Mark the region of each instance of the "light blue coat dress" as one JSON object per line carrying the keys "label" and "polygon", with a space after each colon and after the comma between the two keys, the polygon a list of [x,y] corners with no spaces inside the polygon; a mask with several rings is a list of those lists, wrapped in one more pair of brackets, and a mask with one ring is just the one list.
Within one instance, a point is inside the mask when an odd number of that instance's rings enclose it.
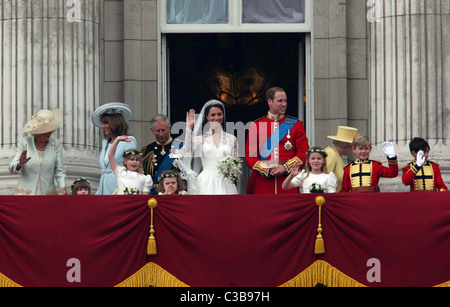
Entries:
{"label": "light blue coat dress", "polygon": [[[42,165],[39,164],[39,155],[34,143],[34,138],[31,134],[24,137],[18,142],[16,152],[9,166],[10,173],[19,173],[20,175],[18,184],[16,188],[16,194],[23,195],[36,195],[36,189],[40,179],[41,195],[55,195],[59,193],[59,189],[65,187],[66,176],[63,159],[63,149],[60,141],[50,136],[49,142],[44,152],[43,157]],[[27,156],[32,158],[17,172],[16,168],[23,150],[27,150]]]}
{"label": "light blue coat dress", "polygon": [[[108,157],[108,152],[111,145],[107,139],[103,139],[102,144],[102,149],[99,160],[102,172],[98,188],[96,195],[112,195],[117,187],[117,183],[116,178],[112,170]],[[123,164],[123,158],[122,156],[123,152],[129,149],[137,149],[137,144],[136,139],[132,136],[130,136],[132,142],[119,142],[116,149],[115,158],[117,162],[117,165],[122,166]]]}

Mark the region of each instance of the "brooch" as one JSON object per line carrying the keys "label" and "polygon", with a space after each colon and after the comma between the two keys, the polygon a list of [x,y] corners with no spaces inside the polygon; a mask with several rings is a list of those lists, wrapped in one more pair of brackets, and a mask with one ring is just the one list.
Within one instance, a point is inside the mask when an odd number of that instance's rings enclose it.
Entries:
{"label": "brooch", "polygon": [[287,151],[291,150],[293,146],[292,145],[289,141],[287,141],[284,146]]}

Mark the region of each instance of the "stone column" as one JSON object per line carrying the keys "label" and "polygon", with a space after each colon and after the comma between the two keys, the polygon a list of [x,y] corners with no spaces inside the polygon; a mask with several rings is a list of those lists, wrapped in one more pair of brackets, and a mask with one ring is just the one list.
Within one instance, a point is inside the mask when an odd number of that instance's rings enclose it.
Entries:
{"label": "stone column", "polygon": [[63,125],[54,135],[63,142],[68,188],[75,177],[84,176],[91,179],[94,189],[99,175],[98,155],[101,139],[100,130],[94,127],[90,119],[93,111],[99,104],[100,97],[100,21],[102,0],[0,0],[0,119],[0,194],[12,194],[18,178],[9,174],[7,167],[15,151],[17,141],[22,137],[22,127],[33,115],[43,108],[61,108],[64,113]]}
{"label": "stone column", "polygon": [[314,6],[314,78],[315,90],[314,94],[315,140],[310,140],[310,144],[317,144],[318,146],[327,147],[331,143],[327,136],[335,134],[338,125],[349,126],[348,117],[349,117],[347,103],[349,99],[348,94],[348,49],[348,37],[346,24],[347,22],[347,1],[334,0],[330,1],[315,1]]}
{"label": "stone column", "polygon": [[[375,146],[372,157],[386,161],[381,152],[380,144],[386,140],[394,141],[401,166],[412,160],[408,146],[410,140],[415,137],[421,137],[427,139],[431,146],[430,159],[440,163],[445,183],[450,186],[450,157],[449,153],[450,131],[450,0],[407,0],[403,1],[375,0],[375,6],[378,13],[375,19],[369,22],[369,48],[370,90],[371,139]],[[408,191],[401,183],[401,171],[397,180],[383,180],[384,184],[383,191]]]}
{"label": "stone column", "polygon": [[104,78],[102,82],[104,89],[104,94],[102,98],[102,103],[114,101],[120,101],[130,105],[134,114],[129,124],[130,126],[129,133],[137,139],[139,148],[153,142],[154,138],[150,131],[150,120],[158,112],[158,94],[157,83],[159,41],[157,33],[157,6],[158,0],[117,0],[117,1],[104,1],[104,29],[103,33],[104,49],[102,54],[104,66]]}

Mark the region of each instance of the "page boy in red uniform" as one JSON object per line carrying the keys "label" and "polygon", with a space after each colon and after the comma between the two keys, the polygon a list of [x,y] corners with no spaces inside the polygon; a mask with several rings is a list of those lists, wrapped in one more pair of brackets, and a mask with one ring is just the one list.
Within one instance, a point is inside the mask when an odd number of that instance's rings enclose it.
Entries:
{"label": "page boy in red uniform", "polygon": [[447,186],[444,184],[438,164],[428,160],[430,147],[427,141],[422,138],[418,138],[416,137],[409,143],[410,151],[415,160],[411,162],[402,168],[403,169],[402,182],[406,185],[410,185],[410,191],[448,191]]}
{"label": "page boy in red uniform", "polygon": [[384,142],[382,145],[383,152],[388,158],[389,167],[383,166],[381,162],[368,159],[372,148],[369,138],[365,135],[357,135],[352,144],[352,150],[358,158],[345,166],[341,193],[356,192],[380,192],[378,184],[381,177],[393,178],[398,175],[398,166],[396,153],[392,142]]}

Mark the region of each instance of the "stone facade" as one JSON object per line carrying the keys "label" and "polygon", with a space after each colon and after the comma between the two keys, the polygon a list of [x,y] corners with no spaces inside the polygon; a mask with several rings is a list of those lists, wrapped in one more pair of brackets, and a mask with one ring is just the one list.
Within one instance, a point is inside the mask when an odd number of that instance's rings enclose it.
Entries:
{"label": "stone facade", "polygon": [[[90,116],[95,107],[106,102],[121,101],[132,106],[134,114],[130,127],[140,146],[153,141],[149,122],[152,116],[164,110],[165,104],[158,81],[162,65],[159,61],[162,37],[158,27],[159,0],[89,0],[90,5],[83,8],[81,22],[68,21],[69,1],[53,0],[0,0],[1,11],[0,22],[0,57],[2,65],[0,99],[2,120],[0,158],[1,194],[11,194],[17,180],[6,171],[23,125],[32,113],[43,107],[64,107],[64,127],[57,133],[64,143],[69,186],[72,179],[79,176],[88,176],[94,184],[99,177],[98,156],[102,134],[90,123]],[[349,125],[370,136],[374,144],[372,157],[387,163],[379,145],[386,139],[395,143],[401,165],[411,160],[407,144],[412,137],[421,136],[430,140],[432,159],[441,163],[446,184],[450,184],[449,132],[450,110],[450,5],[449,0],[410,0],[404,1],[374,0],[372,4],[359,0],[314,0],[311,38],[312,50],[311,75],[313,88],[314,120],[314,139],[310,140],[311,145],[327,146],[331,143],[327,136],[335,134],[338,125]],[[383,191],[406,191],[399,178],[381,182]]]}
{"label": "stone facade", "polygon": [[365,2],[356,0],[338,1],[319,0],[314,2],[314,82],[315,128],[316,132],[315,145],[324,147],[331,144],[327,136],[336,134],[338,125],[357,127],[361,133],[367,133],[369,126],[369,112],[367,58],[367,27]]}
{"label": "stone facade", "polygon": [[[421,137],[427,139],[431,147],[429,159],[440,163],[440,167],[446,184],[450,185],[450,160],[449,156],[450,128],[449,124],[450,114],[450,0],[432,1],[379,1],[378,19],[369,24],[368,31],[369,86],[370,124],[369,131],[374,144],[379,145],[385,140],[395,141],[400,166],[413,160],[408,145],[410,140],[415,137]],[[384,191],[409,190],[401,184],[400,177],[394,180],[384,181]],[[382,160],[382,156],[377,145],[374,157]]]}
{"label": "stone facade", "polygon": [[1,0],[0,5],[0,61],[1,65],[0,100],[1,133],[0,138],[0,193],[5,194],[13,194],[17,183],[17,177],[8,173],[8,166],[15,152],[17,140],[22,137],[22,128],[29,119],[41,109],[62,108],[64,115],[64,123],[54,134],[63,141],[66,171],[68,175],[68,188],[75,177],[84,176],[92,180],[95,190],[99,172],[98,159],[98,149],[101,139],[99,132],[91,123],[90,118],[93,110],[100,105],[101,89],[100,65],[101,53],[101,0],[90,0],[90,6],[73,7],[70,1],[52,0]]}

